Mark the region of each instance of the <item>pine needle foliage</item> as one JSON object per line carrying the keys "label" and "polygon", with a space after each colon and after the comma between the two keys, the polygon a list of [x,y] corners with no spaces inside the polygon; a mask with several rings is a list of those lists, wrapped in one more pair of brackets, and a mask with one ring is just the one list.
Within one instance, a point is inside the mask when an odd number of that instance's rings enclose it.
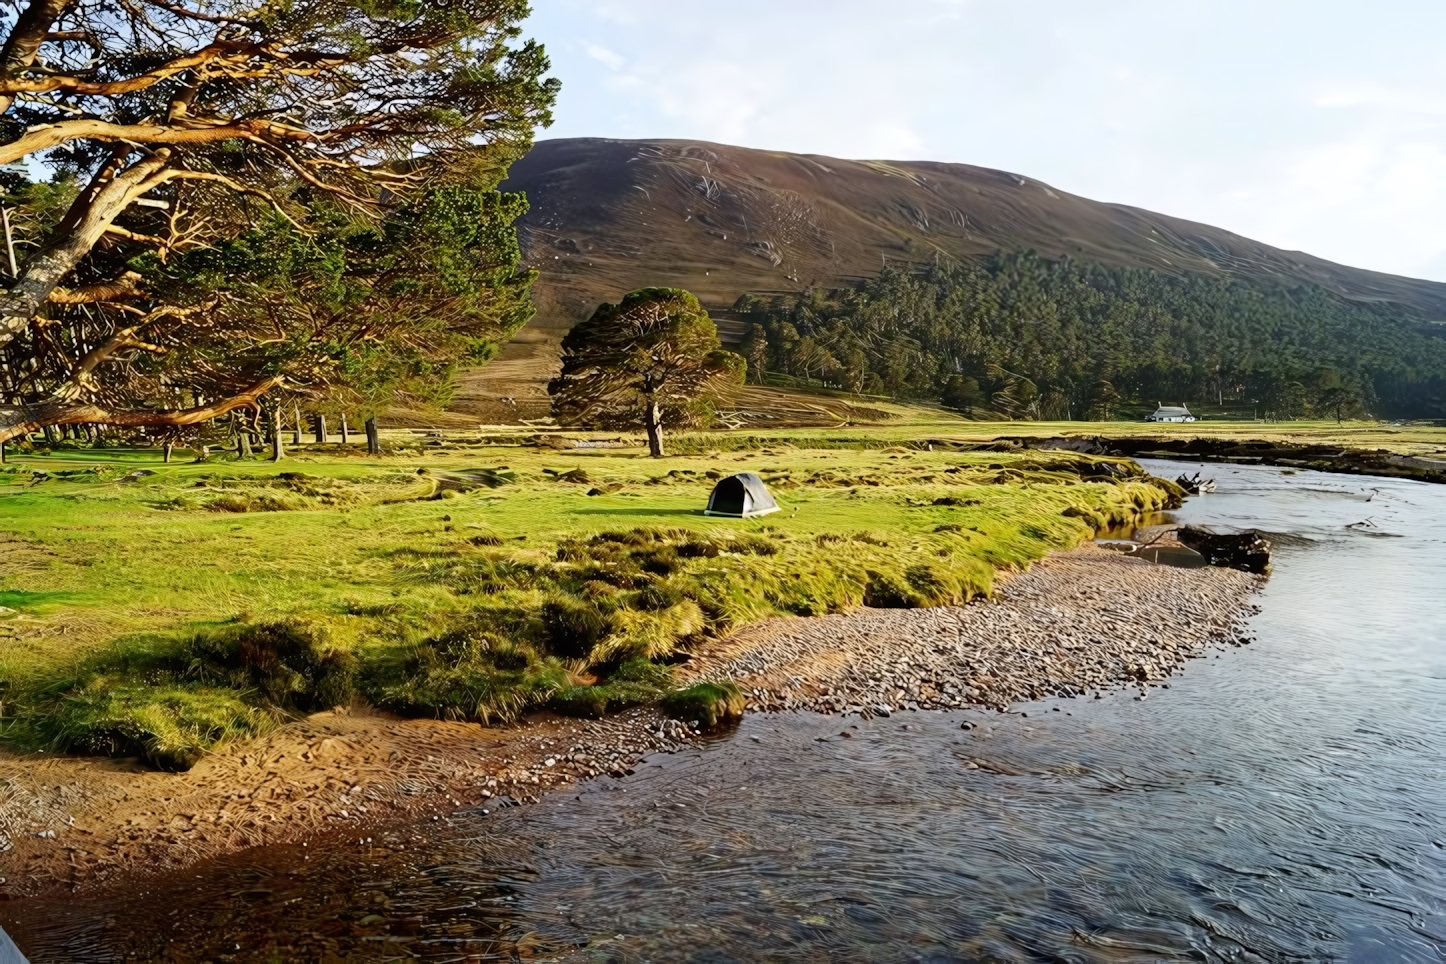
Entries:
{"label": "pine needle foliage", "polygon": [[549,384],[554,413],[563,424],[612,429],[644,428],[648,435],[651,456],[663,457],[663,427],[704,424],[711,420],[711,399],[728,388],[742,383],[747,364],[741,356],[721,350],[716,326],[693,294],[681,289],[647,288],[629,293],[618,305],[602,304],[587,321],[573,328],[564,339],[562,373]]}

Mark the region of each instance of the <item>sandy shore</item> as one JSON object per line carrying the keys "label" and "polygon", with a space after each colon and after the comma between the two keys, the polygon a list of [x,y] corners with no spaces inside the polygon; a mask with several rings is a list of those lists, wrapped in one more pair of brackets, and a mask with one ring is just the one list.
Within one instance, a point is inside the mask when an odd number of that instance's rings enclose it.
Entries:
{"label": "sandy shore", "polygon": [[[123,760],[0,756],[0,899],[87,889],[264,844],[303,841],[325,832],[374,833],[386,826],[468,807],[512,806],[579,779],[627,772],[646,753],[675,751],[697,737],[681,725],[645,708],[594,722],[542,715],[511,729],[393,717],[369,712],[323,713],[281,728],[266,737],[213,754],[186,774],[159,773]],[[768,621],[737,634],[686,666],[688,678],[733,678],[749,693],[751,710],[805,709],[877,715],[912,709],[1005,705],[1050,695],[1073,695],[1117,687],[1161,684],[1209,646],[1243,642],[1238,620],[1248,612],[1260,578],[1222,569],[1173,569],[1090,546],[1051,558],[1007,582],[996,600],[930,610],[863,610],[846,616]]]}
{"label": "sandy shore", "polygon": [[0,758],[0,899],[93,887],[141,873],[161,872],[259,845],[301,841],[337,831],[368,833],[380,827],[475,806],[502,807],[535,801],[545,791],[580,779],[610,773],[624,776],[645,753],[674,750],[693,737],[685,728],[651,710],[635,710],[602,720],[585,721],[546,716],[506,729],[431,720],[409,720],[373,713],[322,713],[286,726],[262,738],[212,754],[186,774],[150,771],[134,761],[36,756]]}

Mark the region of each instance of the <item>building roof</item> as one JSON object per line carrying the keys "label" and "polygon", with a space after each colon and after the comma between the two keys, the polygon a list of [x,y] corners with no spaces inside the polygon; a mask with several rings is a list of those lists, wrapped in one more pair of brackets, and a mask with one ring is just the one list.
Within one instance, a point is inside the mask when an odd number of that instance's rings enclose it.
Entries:
{"label": "building roof", "polygon": [[1160,416],[1167,416],[1172,415],[1187,416],[1191,414],[1186,406],[1170,406],[1158,405],[1155,415]]}

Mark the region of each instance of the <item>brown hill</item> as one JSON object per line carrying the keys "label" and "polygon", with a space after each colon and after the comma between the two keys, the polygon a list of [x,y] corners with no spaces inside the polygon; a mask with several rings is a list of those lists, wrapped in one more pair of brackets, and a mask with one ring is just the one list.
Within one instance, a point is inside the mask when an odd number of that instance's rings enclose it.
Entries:
{"label": "brown hill", "polygon": [[1051,257],[1292,285],[1317,283],[1349,299],[1397,302],[1433,319],[1446,318],[1446,285],[1341,266],[1300,252],[1282,251],[1223,230],[1122,205],[1090,201],[1016,174],[959,164],[844,160],[678,140],[559,139],[541,142],[513,167],[502,189],[526,191],[532,207],[520,226],[524,258],[543,272],[535,291],[538,315],[494,364],[466,380],[455,410],[479,417],[536,417],[546,413],[545,381],[557,363],[557,343],[563,332],[597,307],[641,286],[664,285],[692,289],[721,319],[726,341],[741,333],[727,324],[727,310],[742,293],[794,293],[810,285],[839,286],[876,274],[885,262],[962,259],[1027,248]]}

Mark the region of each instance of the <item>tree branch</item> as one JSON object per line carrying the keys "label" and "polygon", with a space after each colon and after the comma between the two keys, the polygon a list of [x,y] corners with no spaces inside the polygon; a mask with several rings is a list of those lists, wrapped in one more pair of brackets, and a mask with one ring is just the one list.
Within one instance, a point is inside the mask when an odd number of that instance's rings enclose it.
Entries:
{"label": "tree branch", "polygon": [[56,147],[76,139],[88,139],[111,143],[138,143],[150,145],[181,145],[214,143],[234,139],[257,140],[263,134],[277,139],[301,142],[317,140],[311,131],[259,120],[251,120],[203,127],[185,128],[153,124],[115,124],[95,119],[81,119],[31,128],[17,140],[0,147],[0,165],[14,163],[35,152]]}
{"label": "tree branch", "polygon": [[[73,0],[33,0],[18,16],[0,52],[0,77],[7,81],[33,65],[40,49],[50,31],[52,25],[70,4]],[[14,96],[8,93],[0,96],[0,115],[8,112],[14,101]]]}
{"label": "tree branch", "polygon": [[143,74],[121,80],[100,82],[88,81],[76,76],[57,74],[38,77],[21,77],[7,76],[0,80],[0,95],[9,96],[21,93],[45,93],[57,91],[75,95],[102,96],[116,96],[142,90],[185,71],[201,67],[225,56],[249,58],[254,54],[256,45],[216,42],[191,54],[176,59]]}
{"label": "tree branch", "polygon": [[0,443],[41,430],[47,425],[84,424],[101,424],[122,427],[180,427],[198,424],[243,408],[258,409],[260,398],[286,381],[279,374],[257,382],[238,394],[203,406],[167,411],[116,411],[97,404],[75,403],[63,398],[54,398],[31,405],[0,409]]}
{"label": "tree branch", "polygon": [[[139,298],[145,294],[135,285],[142,277],[134,272],[127,272],[113,282],[85,286],[71,290],[56,288],[51,291],[48,299],[52,304],[75,305]],[[124,232],[126,237],[141,238],[146,237]],[[107,231],[117,231],[112,228]]]}
{"label": "tree branch", "polygon": [[162,150],[116,174],[116,168],[126,159],[120,153],[104,167],[86,191],[78,197],[60,224],[60,231],[57,240],[29,257],[14,285],[0,297],[0,346],[6,344],[30,325],[31,320],[61,281],[96,244],[113,221],[130,203],[153,187],[152,178],[170,162],[169,151]]}
{"label": "tree branch", "polygon": [[95,388],[92,374],[97,367],[116,352],[125,348],[132,347],[155,353],[162,353],[164,349],[144,342],[135,336],[141,325],[119,330],[103,343],[90,351],[80,360],[72,371],[65,386],[55,393],[56,397],[71,400],[77,399]]}

